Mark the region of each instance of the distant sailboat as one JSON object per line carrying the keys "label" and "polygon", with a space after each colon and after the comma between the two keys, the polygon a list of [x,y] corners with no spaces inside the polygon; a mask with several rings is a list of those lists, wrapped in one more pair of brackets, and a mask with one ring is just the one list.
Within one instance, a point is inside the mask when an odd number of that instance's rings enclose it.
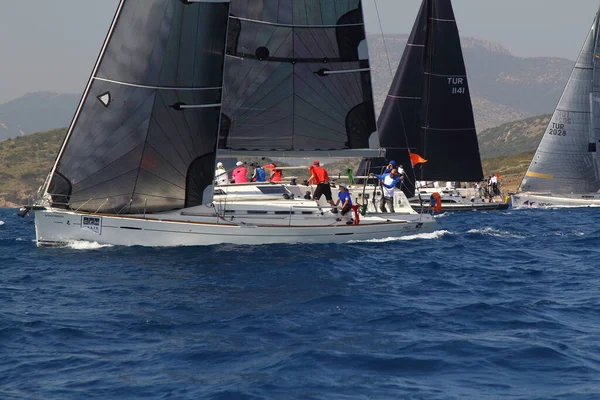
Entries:
{"label": "distant sailboat", "polygon": [[[368,213],[349,222],[299,196],[282,197],[276,186],[263,189],[277,198],[238,202],[212,195],[217,153],[264,156],[301,154],[310,158],[323,155],[351,156],[382,153],[382,149],[369,147],[377,137],[374,115],[369,62],[360,0],[306,0],[257,2],[220,0],[121,0],[115,17],[72,124],[38,202],[31,208],[35,215],[38,245],[58,245],[77,239],[107,244],[161,246],[220,244],[321,243],[384,238],[435,230],[435,220],[413,213],[377,215]],[[223,90],[224,79],[229,90]]]}
{"label": "distant sailboat", "polygon": [[519,208],[580,207],[596,205],[600,206],[600,185],[598,155],[598,146],[600,142],[600,61],[599,24],[597,13],[574,68],[554,113],[530,165],[521,183],[518,193],[512,196],[512,207]]}
{"label": "distant sailboat", "polygon": [[[450,0],[423,0],[423,1],[378,121],[380,145],[386,148],[386,158],[402,165],[405,171],[403,189],[408,197],[415,195],[415,181],[479,182],[483,179],[480,155],[466,71],[457,24]],[[387,164],[386,159],[363,160],[357,175],[364,175],[366,171],[377,173]],[[413,167],[410,154],[422,156],[427,162]]]}

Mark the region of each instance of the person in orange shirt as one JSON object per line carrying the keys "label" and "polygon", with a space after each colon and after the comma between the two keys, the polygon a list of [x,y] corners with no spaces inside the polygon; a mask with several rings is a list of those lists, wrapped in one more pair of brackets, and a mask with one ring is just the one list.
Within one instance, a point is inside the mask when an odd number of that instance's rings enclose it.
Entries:
{"label": "person in orange shirt", "polygon": [[310,177],[308,181],[317,185],[313,195],[313,199],[318,203],[323,194],[326,198],[330,205],[335,206],[335,203],[333,202],[330,184],[328,174],[326,170],[320,166],[319,160],[315,160],[310,168]]}
{"label": "person in orange shirt", "polygon": [[270,182],[281,182],[282,180],[282,171],[276,168],[276,164],[275,163],[271,163],[271,164],[264,166],[263,169],[266,169],[270,170],[269,181]]}

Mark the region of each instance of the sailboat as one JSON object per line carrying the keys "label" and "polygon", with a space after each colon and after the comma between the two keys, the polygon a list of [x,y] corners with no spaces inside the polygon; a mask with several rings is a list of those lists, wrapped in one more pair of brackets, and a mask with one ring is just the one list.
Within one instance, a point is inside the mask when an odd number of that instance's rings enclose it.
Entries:
{"label": "sailboat", "polygon": [[[429,201],[429,192],[421,188],[416,190],[415,185],[416,181],[478,182],[484,180],[467,76],[458,29],[450,0],[423,0],[417,17],[378,121],[380,145],[387,149],[386,158],[395,161],[405,169],[403,189],[408,197],[413,197],[416,203],[414,208],[421,208],[419,199],[414,197],[416,192],[423,191],[424,201]],[[497,209],[497,204],[473,202],[460,196],[452,196],[448,193],[445,197],[444,208],[450,210],[471,210],[479,207]],[[387,163],[386,159],[365,159],[356,174],[363,175],[367,171],[378,174]],[[410,156],[412,152],[428,161],[413,167]]]}
{"label": "sailboat", "polygon": [[531,163],[521,183],[518,193],[512,196],[512,206],[518,208],[583,207],[590,206],[600,206],[600,185],[598,155],[598,145],[600,138],[600,46],[598,39],[598,13],[594,20],[563,93]]}
{"label": "sailboat", "polygon": [[408,219],[402,214],[366,214],[347,222],[310,201],[295,197],[233,202],[214,198],[213,187],[217,155],[247,154],[322,156],[361,156],[384,153],[372,140],[377,139],[361,0],[298,0],[282,3],[220,0],[121,0],[81,101],[56,160],[37,201],[29,210],[35,214],[37,244],[44,247],[82,240],[118,245],[175,246],[187,245],[297,243],[338,243],[357,240],[377,239],[433,231],[437,225],[430,216]]}

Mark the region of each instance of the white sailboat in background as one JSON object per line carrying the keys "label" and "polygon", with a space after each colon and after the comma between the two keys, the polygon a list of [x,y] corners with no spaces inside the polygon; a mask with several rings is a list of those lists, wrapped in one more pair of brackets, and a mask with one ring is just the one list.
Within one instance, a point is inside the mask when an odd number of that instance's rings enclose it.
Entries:
{"label": "white sailboat in background", "polygon": [[52,171],[43,187],[41,199],[30,209],[34,212],[38,245],[60,245],[76,239],[119,245],[172,246],[185,245],[295,243],[324,243],[376,239],[433,231],[437,226],[432,217],[411,212],[383,213],[368,212],[351,223],[299,196],[268,195],[259,199],[212,196],[216,155],[334,157],[381,155],[377,148],[369,61],[360,0],[295,0],[290,7],[280,7],[274,2],[249,5],[247,1],[209,0],[178,1],[164,0],[121,0],[106,40]]}
{"label": "white sailboat in background", "polygon": [[597,14],[564,91],[532,161],[521,183],[518,193],[512,195],[512,207],[517,208],[539,208],[600,206],[600,186],[598,154],[598,147],[600,143],[600,58],[599,23]]}

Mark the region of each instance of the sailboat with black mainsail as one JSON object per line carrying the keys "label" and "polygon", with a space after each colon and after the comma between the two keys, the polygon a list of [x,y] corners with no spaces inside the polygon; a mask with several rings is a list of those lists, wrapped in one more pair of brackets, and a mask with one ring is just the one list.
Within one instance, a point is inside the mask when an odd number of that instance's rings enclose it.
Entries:
{"label": "sailboat with black mainsail", "polygon": [[[394,160],[405,168],[403,190],[409,198],[415,196],[415,181],[480,182],[483,178],[483,174],[467,76],[457,24],[450,0],[423,0],[417,17],[378,121],[380,145],[387,149],[386,160]],[[461,196],[454,196],[451,203],[445,203],[444,208],[448,210],[468,210],[480,208],[496,209],[500,207],[506,208],[507,204],[489,203],[456,202]],[[379,173],[388,162],[384,159],[365,159],[357,174],[363,175],[365,171]],[[419,155],[428,161],[412,167],[411,153]],[[424,200],[430,199],[428,194]]]}
{"label": "sailboat with black mainsail", "polygon": [[516,194],[512,195],[512,205],[516,208],[540,208],[600,206],[600,184],[598,154],[598,145],[600,141],[600,54],[599,31],[599,13],[595,18],[558,104],[536,152]]}
{"label": "sailboat with black mainsail", "polygon": [[[217,154],[299,154],[312,157],[321,155],[366,156],[383,152],[371,142],[376,138],[368,56],[360,0],[301,0],[250,4],[246,1],[210,0],[121,0],[107,37],[52,171],[41,190],[41,197],[31,209],[35,215],[36,234],[38,245],[57,245],[77,239],[117,245],[171,246],[183,245],[295,243],[323,243],[384,238],[433,231],[437,225],[429,216],[408,219],[401,214],[366,214],[349,226],[311,201],[295,198],[259,201],[216,201],[213,196],[213,181]],[[224,77],[229,89],[223,91]]]}

